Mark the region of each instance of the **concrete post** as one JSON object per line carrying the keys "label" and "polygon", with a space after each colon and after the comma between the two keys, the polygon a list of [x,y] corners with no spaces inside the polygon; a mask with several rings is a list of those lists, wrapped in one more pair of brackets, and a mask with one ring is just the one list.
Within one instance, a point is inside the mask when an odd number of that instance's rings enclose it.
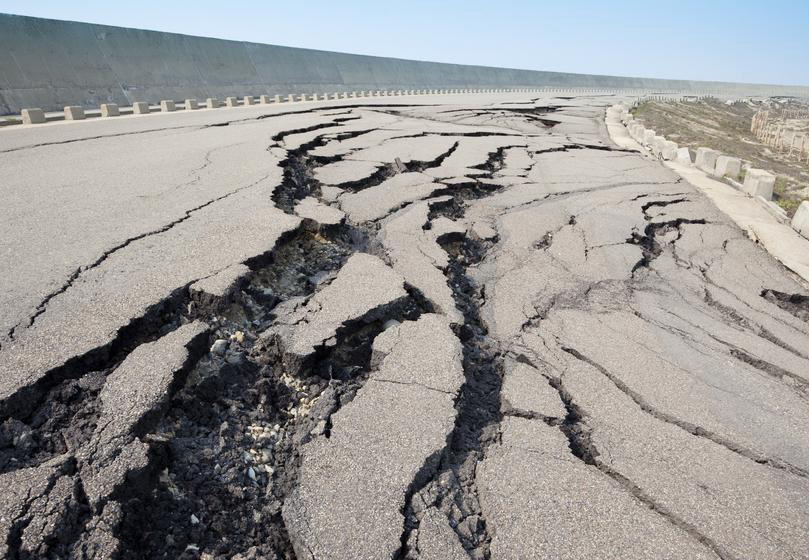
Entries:
{"label": "concrete post", "polygon": [[81,120],[85,119],[85,114],[83,108],[80,106],[65,106],[64,109],[65,120]]}
{"label": "concrete post", "polygon": [[761,169],[749,168],[746,173],[743,186],[744,191],[753,196],[760,196],[766,200],[771,200],[776,177],[770,173]]}
{"label": "concrete post", "polygon": [[264,94],[259,96],[259,103],[262,104],[269,104],[271,103],[271,99],[269,95]]}
{"label": "concrete post", "polygon": [[299,97],[299,101],[304,102],[307,100],[307,95],[305,94],[300,94]]}
{"label": "concrete post", "polygon": [[249,106],[254,104],[254,97],[252,96],[244,96],[243,99],[243,105],[245,106]]}
{"label": "concrete post", "polygon": [[214,98],[207,98],[206,103],[206,107],[209,109],[214,109],[219,107],[219,103],[218,99]]}
{"label": "concrete post", "polygon": [[45,115],[43,110],[39,108],[25,108],[27,109],[22,109],[21,113],[23,124],[38,124],[45,123],[46,121]]}
{"label": "concrete post", "polygon": [[655,135],[650,146],[653,154],[658,157],[660,157],[666,141],[665,137],[659,135]]}
{"label": "concrete post", "polygon": [[184,103],[185,110],[194,110],[198,109],[198,104],[196,99],[186,99]]}
{"label": "concrete post", "polygon": [[113,103],[100,104],[101,116],[104,117],[116,117],[120,114],[118,105]]}
{"label": "concrete post", "polygon": [[676,162],[689,165],[693,163],[691,158],[690,151],[688,147],[682,147],[677,150]]}
{"label": "concrete post", "polygon": [[695,161],[695,165],[700,169],[710,174],[714,173],[717,158],[719,157],[720,153],[711,149],[703,147],[698,147]]}
{"label": "concrete post", "polygon": [[728,177],[732,179],[737,179],[741,170],[741,159],[724,155],[717,157],[715,166],[714,175],[718,177]]}
{"label": "concrete post", "polygon": [[296,100],[294,100],[294,95],[291,94],[287,96],[287,102],[292,103]]}
{"label": "concrete post", "polygon": [[146,114],[150,113],[150,108],[148,102],[134,102],[132,106],[133,114]]}
{"label": "concrete post", "polygon": [[226,97],[226,106],[231,107],[236,107],[240,104],[238,102],[238,98],[234,96],[229,96],[231,97]]}
{"label": "concrete post", "polygon": [[281,103],[281,97],[279,94],[275,94],[273,98],[273,102],[277,104],[280,103]]}
{"label": "concrete post", "polygon": [[172,112],[176,110],[175,102],[172,100],[161,100],[160,104],[161,110],[161,112]]}
{"label": "concrete post", "polygon": [[801,235],[809,240],[809,201],[803,201],[798,208],[791,222],[792,227]]}
{"label": "concrete post", "polygon": [[666,140],[663,144],[661,151],[661,156],[663,160],[670,161],[676,159],[678,151],[678,144],[672,141]]}

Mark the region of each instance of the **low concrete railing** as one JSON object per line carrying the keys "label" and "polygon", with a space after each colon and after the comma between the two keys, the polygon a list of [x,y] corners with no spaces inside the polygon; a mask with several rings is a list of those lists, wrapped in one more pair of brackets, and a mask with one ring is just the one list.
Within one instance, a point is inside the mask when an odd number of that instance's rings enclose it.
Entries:
{"label": "low concrete railing", "polygon": [[[187,99],[180,102],[173,100],[160,100],[159,104],[153,105],[143,101],[133,103],[132,107],[121,107],[112,103],[103,104],[98,108],[87,109],[77,106],[66,106],[63,114],[51,113],[47,114],[38,108],[24,108],[19,116],[0,117],[0,125],[27,124],[38,124],[58,120],[82,120],[86,118],[108,118],[136,114],[145,114],[157,112],[172,112],[181,108],[185,110],[210,109],[225,106],[229,107],[261,105],[374,97],[418,95],[473,94],[504,93],[564,93],[574,95],[594,94],[601,95],[629,95],[650,98],[651,92],[644,90],[546,86],[537,88],[418,89],[398,90],[354,91],[327,93],[274,95],[244,96],[241,100],[236,97],[227,97],[224,102],[211,98],[202,103],[195,99]],[[677,95],[677,91],[663,94],[668,96]]]}
{"label": "low concrete railing", "polygon": [[[784,223],[790,222],[792,227],[800,234],[809,239],[809,201],[802,202],[791,221],[784,210],[772,202],[772,197],[776,176],[765,170],[753,168],[736,157],[725,155],[718,151],[704,147],[697,147],[693,161],[689,147],[681,147],[676,143],[656,134],[654,130],[648,129],[634,119],[627,107],[617,103],[609,108],[625,126],[630,136],[644,148],[660,159],[693,166],[714,177],[727,180],[733,187],[756,199],[772,214],[780,221]],[[743,175],[743,183],[738,182]]]}

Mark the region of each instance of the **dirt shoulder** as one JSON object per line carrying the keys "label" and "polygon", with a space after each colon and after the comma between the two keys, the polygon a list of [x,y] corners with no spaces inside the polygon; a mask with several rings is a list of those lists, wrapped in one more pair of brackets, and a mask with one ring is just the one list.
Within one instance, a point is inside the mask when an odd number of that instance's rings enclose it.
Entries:
{"label": "dirt shoulder", "polygon": [[739,102],[729,105],[714,98],[695,102],[646,102],[633,109],[632,113],[648,128],[652,128],[659,134],[693,150],[702,145],[742,159],[752,167],[768,170],[778,175],[773,200],[792,216],[802,200],[809,200],[809,164],[805,161],[799,162],[795,156],[791,158],[785,153],[777,152],[759,141],[750,130],[752,118],[762,105],[755,102]]}

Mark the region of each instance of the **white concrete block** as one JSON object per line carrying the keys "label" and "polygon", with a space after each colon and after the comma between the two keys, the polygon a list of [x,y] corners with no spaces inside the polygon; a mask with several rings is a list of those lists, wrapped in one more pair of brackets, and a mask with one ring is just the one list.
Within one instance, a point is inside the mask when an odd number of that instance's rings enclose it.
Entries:
{"label": "white concrete block", "polygon": [[290,94],[290,95],[287,96],[287,102],[292,103],[295,101],[294,96]]}
{"label": "white concrete block", "polygon": [[236,107],[239,105],[238,98],[234,96],[229,96],[231,97],[227,97],[225,102],[227,107]]}
{"label": "white concrete block", "polygon": [[196,99],[185,99],[184,104],[185,110],[197,110],[199,106],[198,107],[198,103]]}
{"label": "white concrete block", "polygon": [[732,179],[737,179],[741,170],[741,159],[729,156],[722,155],[717,158],[714,173],[715,176],[720,177],[724,177],[726,176]]}
{"label": "white concrete block", "polygon": [[655,135],[652,141],[651,146],[651,150],[654,155],[659,157],[662,153],[663,148],[666,141],[665,137],[659,135]]}
{"label": "white concrete block", "polygon": [[100,104],[101,117],[115,117],[120,115],[119,108],[117,104],[111,103]]}
{"label": "white concrete block", "polygon": [[673,160],[677,158],[678,150],[678,144],[670,140],[666,140],[663,144],[661,151],[661,156],[663,160],[669,161]]}
{"label": "white concrete block", "polygon": [[150,105],[146,102],[134,102],[132,106],[133,114],[146,114],[150,113]]}
{"label": "white concrete block", "polygon": [[809,240],[809,201],[803,201],[798,208],[791,222],[792,227],[801,235]]}
{"label": "white concrete block", "polygon": [[172,112],[176,110],[176,106],[174,101],[172,100],[161,100],[160,104],[161,110],[161,112]]}
{"label": "white concrete block", "polygon": [[243,99],[243,104],[244,106],[248,106],[253,105],[255,100],[253,96],[244,96]]}
{"label": "white concrete block", "polygon": [[307,101],[307,95],[305,94],[300,94],[299,97],[299,101],[303,102]]}
{"label": "white concrete block", "polygon": [[676,161],[679,163],[691,165],[693,163],[691,157],[690,151],[688,147],[682,147],[677,150]]}
{"label": "white concrete block", "polygon": [[219,107],[219,103],[218,99],[214,98],[207,98],[206,103],[207,108],[210,109],[214,109]]}
{"label": "white concrete block", "polygon": [[766,200],[772,200],[772,195],[776,177],[772,174],[766,171],[759,169],[751,168],[747,170],[743,186],[744,191],[752,196],[760,196]]}
{"label": "white concrete block", "polygon": [[21,113],[23,124],[38,124],[45,123],[46,121],[45,115],[43,110],[39,108],[25,108],[27,109],[22,109]]}
{"label": "white concrete block", "polygon": [[85,114],[83,108],[80,106],[65,106],[64,109],[65,120],[81,120],[85,119]]}
{"label": "white concrete block", "polygon": [[695,160],[695,165],[700,169],[710,174],[714,173],[716,161],[720,154],[718,151],[703,147],[698,147]]}
{"label": "white concrete block", "polygon": [[281,97],[279,94],[275,94],[273,98],[274,103],[281,103]]}

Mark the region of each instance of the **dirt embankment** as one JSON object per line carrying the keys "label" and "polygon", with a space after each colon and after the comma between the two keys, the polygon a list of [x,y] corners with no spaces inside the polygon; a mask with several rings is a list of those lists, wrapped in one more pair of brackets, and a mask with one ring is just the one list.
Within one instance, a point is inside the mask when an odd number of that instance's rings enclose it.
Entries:
{"label": "dirt embankment", "polygon": [[636,118],[640,119],[644,125],[678,144],[695,149],[701,146],[708,147],[740,158],[754,167],[768,170],[778,175],[773,198],[791,217],[802,200],[809,200],[809,165],[806,161],[800,162],[795,156],[789,157],[787,153],[776,151],[760,142],[750,130],[752,117],[763,105],[753,102],[738,102],[730,105],[715,99],[708,99],[695,102],[645,102],[632,111]]}

